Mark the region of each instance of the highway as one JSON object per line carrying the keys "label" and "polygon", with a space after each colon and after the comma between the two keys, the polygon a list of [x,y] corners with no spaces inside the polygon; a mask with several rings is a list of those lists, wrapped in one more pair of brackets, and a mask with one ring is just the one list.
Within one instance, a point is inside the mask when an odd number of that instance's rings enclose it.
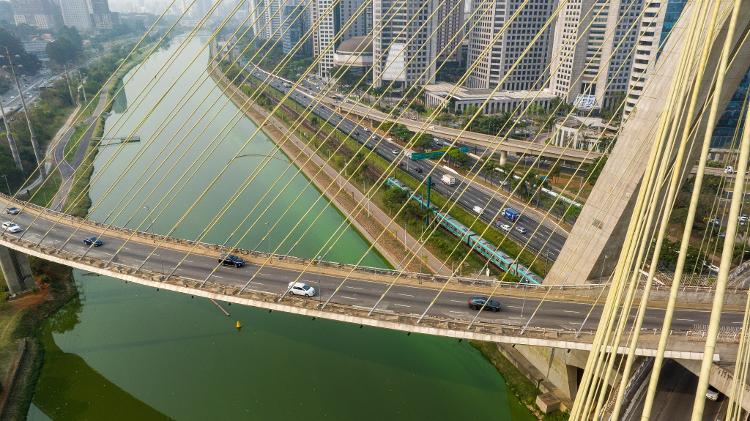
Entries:
{"label": "highway", "polygon": [[[4,215],[4,220],[13,220],[25,230],[20,234],[3,233],[3,238],[16,237],[48,247],[64,250],[78,256],[85,254],[102,262],[108,261],[134,269],[143,264],[144,269],[163,274],[173,273],[183,279],[204,280],[217,265],[219,252],[210,252],[198,247],[196,254],[188,254],[174,242],[165,242],[157,250],[147,236],[136,235],[128,242],[126,232],[114,231],[107,236],[100,236],[105,245],[91,249],[81,242],[87,236],[100,235],[102,231],[94,232],[95,227],[70,216],[55,224],[55,214],[33,207],[25,209],[17,216]],[[513,326],[527,325],[532,328],[546,328],[570,331],[580,329],[591,330],[597,327],[601,307],[589,304],[548,300],[542,303],[534,296],[507,296],[503,289],[499,289],[498,299],[504,310],[498,313],[482,312],[480,321]],[[242,268],[219,267],[209,280],[213,283],[235,287],[243,285],[250,280],[248,290],[279,295],[285,291],[289,282],[299,278],[320,291],[315,298],[288,297],[284,300],[329,300],[342,279],[320,271],[303,273],[301,277],[299,270],[274,260],[273,266],[266,265],[261,268],[248,257],[248,265]],[[438,283],[426,283],[420,286],[395,285],[378,305],[377,310],[409,315],[421,315],[436,296]],[[386,289],[389,276],[367,280],[364,272],[355,272],[352,278],[331,298],[334,303],[368,309],[373,307]],[[469,309],[467,303],[473,293],[447,289],[429,310],[428,315],[446,319],[467,322],[475,316],[476,311]],[[673,329],[683,331],[707,324],[710,314],[707,310],[679,309],[675,315]],[[647,329],[660,329],[663,318],[663,309],[649,309],[643,327]],[[740,327],[742,314],[728,311],[723,314],[722,323],[728,327]],[[0,202],[0,210],[12,204],[3,198]],[[11,202],[16,206],[26,206],[25,202]],[[184,258],[184,263],[176,266]]]}
{"label": "highway", "polygon": [[[333,125],[338,125],[339,129],[383,158],[390,162],[398,160],[400,168],[421,181],[432,170],[433,190],[449,198],[455,191],[463,192],[456,203],[471,213],[474,206],[483,207],[484,211],[480,218],[487,223],[496,223],[495,215],[499,215],[504,207],[505,199],[503,194],[495,192],[482,184],[469,182],[463,177],[434,164],[428,160],[413,161],[405,156],[403,148],[398,144],[371,132],[366,128],[335,112],[329,107],[318,103],[313,110],[314,114]],[[556,259],[567,237],[567,233],[550,220],[540,218],[537,211],[523,211],[521,218],[514,228],[521,226],[528,230],[525,234],[515,229],[510,231],[509,237],[519,244],[528,243],[528,248],[535,253],[540,253],[540,259],[546,259],[552,262]],[[303,106],[310,107],[314,100],[313,96],[301,89],[298,89],[289,96]],[[282,92],[288,92],[290,88],[288,83],[272,75],[271,86]],[[460,181],[454,186],[448,186],[439,180],[445,174],[456,176]],[[270,74],[256,67],[253,71],[255,77],[264,81]]]}

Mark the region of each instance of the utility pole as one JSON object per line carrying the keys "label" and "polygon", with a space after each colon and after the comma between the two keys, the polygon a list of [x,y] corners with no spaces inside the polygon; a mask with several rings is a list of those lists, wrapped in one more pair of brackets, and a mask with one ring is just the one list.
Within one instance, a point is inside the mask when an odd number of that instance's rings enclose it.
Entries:
{"label": "utility pole", "polygon": [[46,177],[46,169],[44,166],[44,159],[40,152],[34,132],[30,120],[25,99],[23,93],[21,86],[16,74],[14,65],[12,61],[12,58],[7,47],[6,46],[5,50],[8,63],[18,91],[30,136],[30,139],[35,157],[36,163],[40,170],[40,174],[42,178]]}
{"label": "utility pole", "polygon": [[23,167],[19,152],[16,145],[15,140],[12,136],[9,124],[3,107],[2,100],[0,100],[0,116],[2,116],[6,133],[6,136],[13,159],[16,166],[20,171],[23,171]]}

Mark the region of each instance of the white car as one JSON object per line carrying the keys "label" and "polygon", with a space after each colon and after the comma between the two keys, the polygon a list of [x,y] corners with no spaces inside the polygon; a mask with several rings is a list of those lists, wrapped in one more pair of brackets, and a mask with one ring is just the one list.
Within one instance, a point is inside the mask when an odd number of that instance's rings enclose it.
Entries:
{"label": "white car", "polygon": [[526,234],[528,232],[526,228],[522,226],[517,226],[515,230],[521,234]]}
{"label": "white car", "polygon": [[511,231],[511,226],[507,224],[501,224],[500,227],[502,230],[507,231]]}
{"label": "white car", "polygon": [[484,213],[484,209],[482,207],[478,206],[473,206],[472,211],[473,209],[473,212],[480,216]]}
{"label": "white car", "polygon": [[302,282],[290,282],[288,286],[288,290],[291,294],[296,295],[302,296],[311,297],[315,296],[316,290],[312,287]]}
{"label": "white car", "polygon": [[18,225],[12,222],[8,221],[7,221],[3,223],[2,224],[2,229],[5,231],[12,233],[18,233],[24,230]]}

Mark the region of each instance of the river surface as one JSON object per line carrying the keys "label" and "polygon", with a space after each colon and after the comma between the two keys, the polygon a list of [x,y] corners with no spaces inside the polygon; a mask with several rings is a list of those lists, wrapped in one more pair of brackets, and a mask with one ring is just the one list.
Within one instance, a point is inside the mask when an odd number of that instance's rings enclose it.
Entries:
{"label": "river surface", "polygon": [[[210,301],[129,284],[115,279],[74,271],[79,296],[46,324],[44,331],[45,361],[28,419],[139,419],[368,420],[465,419],[526,420],[532,417],[507,391],[502,376],[475,350],[465,342],[356,326],[225,304],[232,317],[227,317]],[[322,256],[331,260],[355,264],[364,254],[363,265],[386,267],[387,263],[378,255],[368,251],[368,243],[350,226],[336,230],[344,220],[309,184],[288,161],[250,120],[237,116],[237,111],[206,74],[208,55],[201,40],[179,41],[149,57],[141,70],[127,75],[126,95],[120,96],[106,123],[106,138],[140,134],[141,142],[100,147],[92,180],[92,219],[160,233],[306,257]],[[253,179],[217,224],[212,221],[247,176]],[[183,42],[187,46],[161,78],[156,76]],[[174,112],[174,119],[161,131],[160,124]],[[184,94],[192,95],[186,106],[179,105]],[[207,159],[193,175],[194,162]],[[212,180],[226,167],[227,171],[212,186]],[[237,319],[243,324],[240,332],[234,328]],[[238,149],[244,156],[231,160]],[[256,173],[266,159],[269,165]]]}

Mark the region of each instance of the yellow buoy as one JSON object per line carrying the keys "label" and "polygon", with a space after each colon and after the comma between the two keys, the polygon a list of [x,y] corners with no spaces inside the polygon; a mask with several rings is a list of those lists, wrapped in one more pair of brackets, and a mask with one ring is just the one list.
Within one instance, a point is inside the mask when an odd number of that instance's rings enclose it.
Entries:
{"label": "yellow buoy", "polygon": [[236,322],[235,326],[237,330],[241,330],[242,326],[240,321],[239,320],[237,321]]}

